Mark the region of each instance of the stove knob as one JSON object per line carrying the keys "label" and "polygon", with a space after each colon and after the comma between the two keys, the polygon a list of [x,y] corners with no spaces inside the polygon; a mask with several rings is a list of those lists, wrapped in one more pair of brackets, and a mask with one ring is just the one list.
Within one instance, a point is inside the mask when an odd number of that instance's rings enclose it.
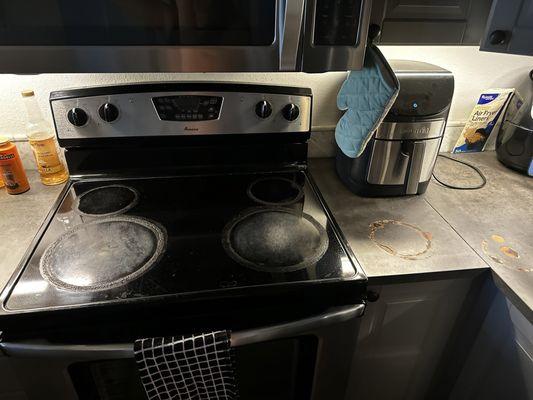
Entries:
{"label": "stove knob", "polygon": [[112,122],[116,120],[118,118],[119,112],[118,108],[114,105],[110,103],[105,103],[99,108],[98,112],[101,119],[107,122]]}
{"label": "stove knob", "polygon": [[68,119],[71,124],[78,127],[84,126],[87,123],[88,119],[88,115],[83,109],[75,107],[68,111],[67,116]]}
{"label": "stove knob", "polygon": [[268,118],[272,113],[272,108],[269,102],[265,100],[261,100],[263,101],[258,102],[255,109],[256,115],[261,118]]}
{"label": "stove knob", "polygon": [[289,121],[293,121],[297,119],[299,115],[299,109],[297,105],[290,103],[292,104],[288,104],[282,109],[282,113],[285,119]]}

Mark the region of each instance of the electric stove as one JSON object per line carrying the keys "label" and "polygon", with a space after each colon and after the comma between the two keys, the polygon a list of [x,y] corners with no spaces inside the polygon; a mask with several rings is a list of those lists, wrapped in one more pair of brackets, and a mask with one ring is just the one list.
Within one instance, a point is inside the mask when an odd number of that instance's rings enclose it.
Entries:
{"label": "electric stove", "polygon": [[310,134],[312,97],[309,89],[220,83],[163,83],[77,89],[52,93],[50,101],[59,143],[63,147],[72,178],[23,263],[2,295],[2,315],[123,304],[145,304],[151,301],[183,301],[252,296],[257,293],[276,295],[280,289],[286,294],[293,288],[310,287],[318,297],[322,288],[352,284],[352,294],[346,303],[361,295],[365,277],[337,227],[306,167],[307,143]]}

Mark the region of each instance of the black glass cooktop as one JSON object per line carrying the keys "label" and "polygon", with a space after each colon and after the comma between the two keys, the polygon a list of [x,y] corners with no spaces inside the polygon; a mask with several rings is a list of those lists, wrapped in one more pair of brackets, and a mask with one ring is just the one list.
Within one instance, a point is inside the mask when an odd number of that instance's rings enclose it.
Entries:
{"label": "black glass cooktop", "polygon": [[262,286],[359,279],[356,267],[342,245],[332,224],[303,171],[262,173],[110,180],[77,181],[69,189],[4,305],[9,310],[24,310],[108,302],[167,295],[194,295]]}

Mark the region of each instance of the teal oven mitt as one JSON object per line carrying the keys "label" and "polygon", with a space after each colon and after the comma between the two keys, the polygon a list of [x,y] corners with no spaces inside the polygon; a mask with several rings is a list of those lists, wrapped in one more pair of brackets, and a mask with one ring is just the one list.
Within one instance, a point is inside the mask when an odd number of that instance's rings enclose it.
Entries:
{"label": "teal oven mitt", "polygon": [[351,71],[340,89],[337,99],[337,105],[340,110],[347,110],[336,126],[335,135],[337,144],[344,154],[352,159],[361,155],[375,130],[384,118],[394,102],[399,92],[399,82],[387,61],[377,47],[371,45],[366,51],[363,69],[359,71]]}

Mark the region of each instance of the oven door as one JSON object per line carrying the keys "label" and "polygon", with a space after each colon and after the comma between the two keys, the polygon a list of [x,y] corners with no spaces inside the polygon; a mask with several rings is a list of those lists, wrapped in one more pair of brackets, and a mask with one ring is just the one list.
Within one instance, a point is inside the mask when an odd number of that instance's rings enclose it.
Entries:
{"label": "oven door", "polygon": [[11,73],[71,72],[201,72],[297,70],[297,57],[305,0],[51,0],[0,0],[0,72]]}
{"label": "oven door", "polygon": [[[359,322],[365,308],[364,303],[332,309],[323,314],[285,323],[235,332],[231,333],[231,346],[235,348],[238,384],[242,399],[269,399],[284,400],[307,399],[343,399],[356,342]],[[29,399],[76,399],[85,400],[102,399],[125,400],[146,399],[134,361],[132,344],[75,344],[63,345],[44,342],[1,342],[0,347],[6,356],[11,357],[11,361]]]}

